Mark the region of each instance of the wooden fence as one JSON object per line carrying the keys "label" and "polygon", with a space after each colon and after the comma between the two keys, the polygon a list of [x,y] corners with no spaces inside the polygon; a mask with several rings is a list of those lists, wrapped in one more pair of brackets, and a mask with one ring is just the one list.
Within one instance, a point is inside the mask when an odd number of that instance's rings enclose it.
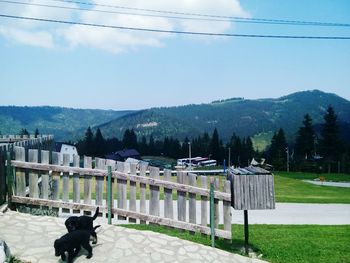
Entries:
{"label": "wooden fence", "polygon": [[51,150],[53,145],[53,135],[39,135],[36,137],[33,135],[28,136],[26,135],[0,135],[0,205],[6,201],[7,189],[7,180],[6,175],[7,173],[5,165],[7,157],[7,152],[13,157],[13,147],[18,146],[24,147],[26,152],[26,156],[28,156],[28,150],[33,148],[41,150]]}
{"label": "wooden fence", "polygon": [[[159,175],[159,168],[142,164],[138,165],[97,158],[74,156],[74,162],[69,164],[69,155],[63,154],[63,166],[59,162],[60,153],[52,152],[51,159],[47,150],[39,152],[31,148],[28,152],[28,161],[26,162],[25,151],[23,147],[15,147],[15,160],[10,162],[14,168],[15,184],[12,202],[29,205],[67,209],[77,212],[84,211],[94,211],[98,205],[101,213],[106,213],[110,210],[112,214],[120,219],[127,219],[131,222],[149,223],[162,225],[190,231],[190,233],[198,232],[203,234],[210,235],[211,231],[208,218],[210,192],[207,186],[209,177],[204,176],[198,177],[194,174],[178,171],[175,182],[172,181],[171,170],[165,170],[162,179]],[[215,224],[215,236],[231,240],[231,205],[230,182],[226,181],[220,186],[218,179],[212,179],[215,186],[214,196]],[[111,192],[108,192],[107,179],[108,174],[107,167],[111,167]],[[160,213],[160,195],[164,196],[164,213]],[[174,218],[173,198],[177,204],[177,218]],[[220,216],[223,217],[224,229],[218,229]],[[112,207],[108,207],[107,195],[112,197]],[[140,203],[138,212],[136,208],[137,195]],[[149,206],[146,208],[146,198],[149,194]],[[197,198],[200,203],[200,211],[197,211]],[[223,214],[220,214],[219,205],[223,205]],[[200,223],[196,223],[198,214],[200,218]],[[95,195],[93,195],[93,184],[95,188]]]}

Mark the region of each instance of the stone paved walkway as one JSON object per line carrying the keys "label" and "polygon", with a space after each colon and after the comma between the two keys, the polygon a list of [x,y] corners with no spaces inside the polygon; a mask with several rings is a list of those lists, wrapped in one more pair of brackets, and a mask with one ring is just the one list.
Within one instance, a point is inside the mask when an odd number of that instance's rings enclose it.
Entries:
{"label": "stone paved walkway", "polygon": [[[222,262],[241,263],[263,263],[264,261],[245,257],[180,239],[148,231],[139,231],[111,225],[103,224],[98,233],[98,244],[93,246],[93,255],[92,259],[86,259],[83,249],[80,255],[74,262],[119,262],[136,263],[159,262],[189,262],[194,263],[213,262],[218,263]],[[43,263],[53,263],[62,262],[60,258],[54,256],[54,250],[53,246],[54,240],[66,233],[63,218],[37,216],[9,211],[0,216],[0,239],[5,240],[11,249],[11,253],[21,259],[32,263],[36,262]]]}

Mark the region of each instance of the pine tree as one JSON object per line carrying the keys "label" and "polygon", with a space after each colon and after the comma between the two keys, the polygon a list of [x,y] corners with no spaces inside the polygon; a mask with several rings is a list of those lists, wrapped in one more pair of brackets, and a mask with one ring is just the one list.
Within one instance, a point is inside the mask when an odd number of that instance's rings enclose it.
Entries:
{"label": "pine tree", "polygon": [[20,135],[23,136],[29,136],[30,135],[26,128],[22,128],[20,132]]}
{"label": "pine tree", "polygon": [[133,129],[129,130],[128,128],[124,133],[123,138],[123,145],[125,149],[136,149],[138,148],[137,137]]}
{"label": "pine tree", "polygon": [[83,141],[83,148],[82,146],[83,154],[84,154],[88,156],[93,156],[94,151],[93,138],[94,140],[93,136],[94,136],[92,131],[90,127],[89,126],[85,133],[85,137]]}
{"label": "pine tree", "polygon": [[39,131],[37,127],[34,134],[35,138],[37,138],[39,134]]}
{"label": "pine tree", "polygon": [[338,160],[340,155],[343,150],[342,144],[339,132],[339,127],[337,121],[337,117],[332,106],[329,106],[326,113],[324,117],[325,122],[322,126],[321,133],[320,147],[321,153],[324,157],[327,162],[333,162]]}
{"label": "pine tree", "polygon": [[295,146],[295,152],[297,159],[307,159],[311,157],[315,150],[315,134],[314,130],[312,126],[312,120],[309,114],[305,114],[303,122],[303,126],[298,129],[297,136]]}
{"label": "pine tree", "polygon": [[95,135],[93,143],[94,155],[95,156],[102,157],[107,153],[105,147],[105,139],[103,137],[101,132],[99,128],[98,128]]}
{"label": "pine tree", "polygon": [[148,155],[149,153],[148,148],[147,141],[145,136],[142,136],[141,141],[140,143],[139,141],[139,151],[141,155]]}
{"label": "pine tree", "polygon": [[278,132],[274,134],[271,141],[271,145],[269,151],[269,159],[270,163],[274,166],[274,169],[279,170],[284,170],[286,166],[286,153],[287,143],[285,137],[284,131],[280,128]]}
{"label": "pine tree", "polygon": [[222,158],[220,148],[220,142],[218,132],[216,128],[214,130],[210,144],[211,158],[216,159],[218,163],[220,162]]}

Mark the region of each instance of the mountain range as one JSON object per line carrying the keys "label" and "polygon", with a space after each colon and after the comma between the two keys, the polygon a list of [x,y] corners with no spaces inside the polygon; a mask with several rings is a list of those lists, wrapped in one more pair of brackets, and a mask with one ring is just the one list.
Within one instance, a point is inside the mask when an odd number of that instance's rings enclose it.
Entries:
{"label": "mountain range", "polygon": [[253,100],[241,98],[234,98],[217,101],[206,104],[195,104],[172,107],[161,107],[135,111],[92,110],[88,109],[75,109],[55,107],[28,107],[6,106],[0,107],[0,131],[4,134],[17,132],[22,128],[26,128],[30,131],[34,131],[37,127],[41,133],[53,133],[58,140],[76,139],[83,136],[87,127],[92,126],[93,130],[100,129],[104,137],[116,137],[121,138],[126,129],[134,129],[137,135],[148,137],[152,134],[155,139],[170,136],[183,140],[186,136],[190,138],[195,137],[207,131],[210,135],[216,127],[224,143],[235,133],[239,136],[252,136],[256,147],[263,149],[271,138],[273,132],[280,128],[284,129],[289,140],[294,139],[296,132],[302,124],[303,117],[307,112],[311,117],[315,126],[323,122],[323,118],[328,106],[332,105],[337,115],[341,127],[350,127],[350,101],[331,93],[327,93],[317,90],[296,92],[276,99],[261,99]]}

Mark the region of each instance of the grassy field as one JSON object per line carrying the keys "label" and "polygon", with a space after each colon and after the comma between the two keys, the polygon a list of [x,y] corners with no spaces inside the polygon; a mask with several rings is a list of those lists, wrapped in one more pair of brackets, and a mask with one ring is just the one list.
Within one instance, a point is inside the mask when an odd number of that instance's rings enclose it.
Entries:
{"label": "grassy field", "polygon": [[[326,186],[321,186],[315,185],[302,181],[302,179],[307,179],[311,180],[320,176],[315,174],[299,173],[279,173],[279,172],[275,174],[275,187],[276,201],[279,202],[307,203],[350,203],[350,188],[345,188]],[[350,175],[339,174],[341,175],[335,174],[331,175],[334,181],[350,181]]]}
{"label": "grassy field", "polygon": [[[326,186],[318,186],[302,181],[303,179],[307,179],[311,180],[319,177],[319,174],[305,173],[296,173],[276,172],[274,177],[275,183],[275,187],[276,201],[279,202],[306,203],[341,203],[350,204],[350,188],[345,188]],[[350,181],[350,175],[346,174],[322,174],[327,180],[338,181]],[[81,198],[83,199],[84,182],[82,178],[80,181],[80,186]],[[92,198],[95,199],[95,182],[93,178],[92,183]],[[73,198],[73,183],[71,178],[70,181],[70,198]],[[160,198],[163,199],[164,193],[162,187],[160,190]],[[225,176],[216,176],[221,181],[225,180]],[[175,191],[173,191],[173,199],[176,200],[177,196]],[[146,198],[149,199],[149,189],[146,190]],[[117,198],[116,193],[116,188],[114,185],[114,198]],[[177,178],[173,175],[172,179],[175,183]],[[137,197],[139,200],[139,192],[137,189]],[[129,183],[128,185],[128,198],[129,196]],[[62,190],[62,181],[61,183],[60,190]],[[104,183],[105,187],[105,193],[106,191],[106,183]],[[198,181],[198,186],[200,186],[199,179]]]}
{"label": "grassy field", "polygon": [[[275,263],[307,263],[311,262],[324,263],[341,263],[350,262],[350,250],[347,248],[350,243],[350,226],[326,226],[304,225],[249,225],[250,235],[250,243],[251,247],[257,255],[262,254],[262,259]],[[141,225],[123,225],[121,226],[142,230],[148,230],[162,233],[210,246],[210,239],[199,234],[191,235],[186,232],[182,232],[159,226]],[[241,254],[244,243],[244,232],[242,225],[232,225],[233,241],[216,240],[216,247],[227,251]]]}
{"label": "grassy field", "polygon": [[294,172],[288,172],[290,173],[284,172],[277,172],[274,174],[288,178],[303,180],[312,180],[316,179],[320,177],[324,177],[326,181],[341,182],[350,182],[350,174],[339,173],[329,173],[331,174],[326,173],[318,174],[314,173]]}

